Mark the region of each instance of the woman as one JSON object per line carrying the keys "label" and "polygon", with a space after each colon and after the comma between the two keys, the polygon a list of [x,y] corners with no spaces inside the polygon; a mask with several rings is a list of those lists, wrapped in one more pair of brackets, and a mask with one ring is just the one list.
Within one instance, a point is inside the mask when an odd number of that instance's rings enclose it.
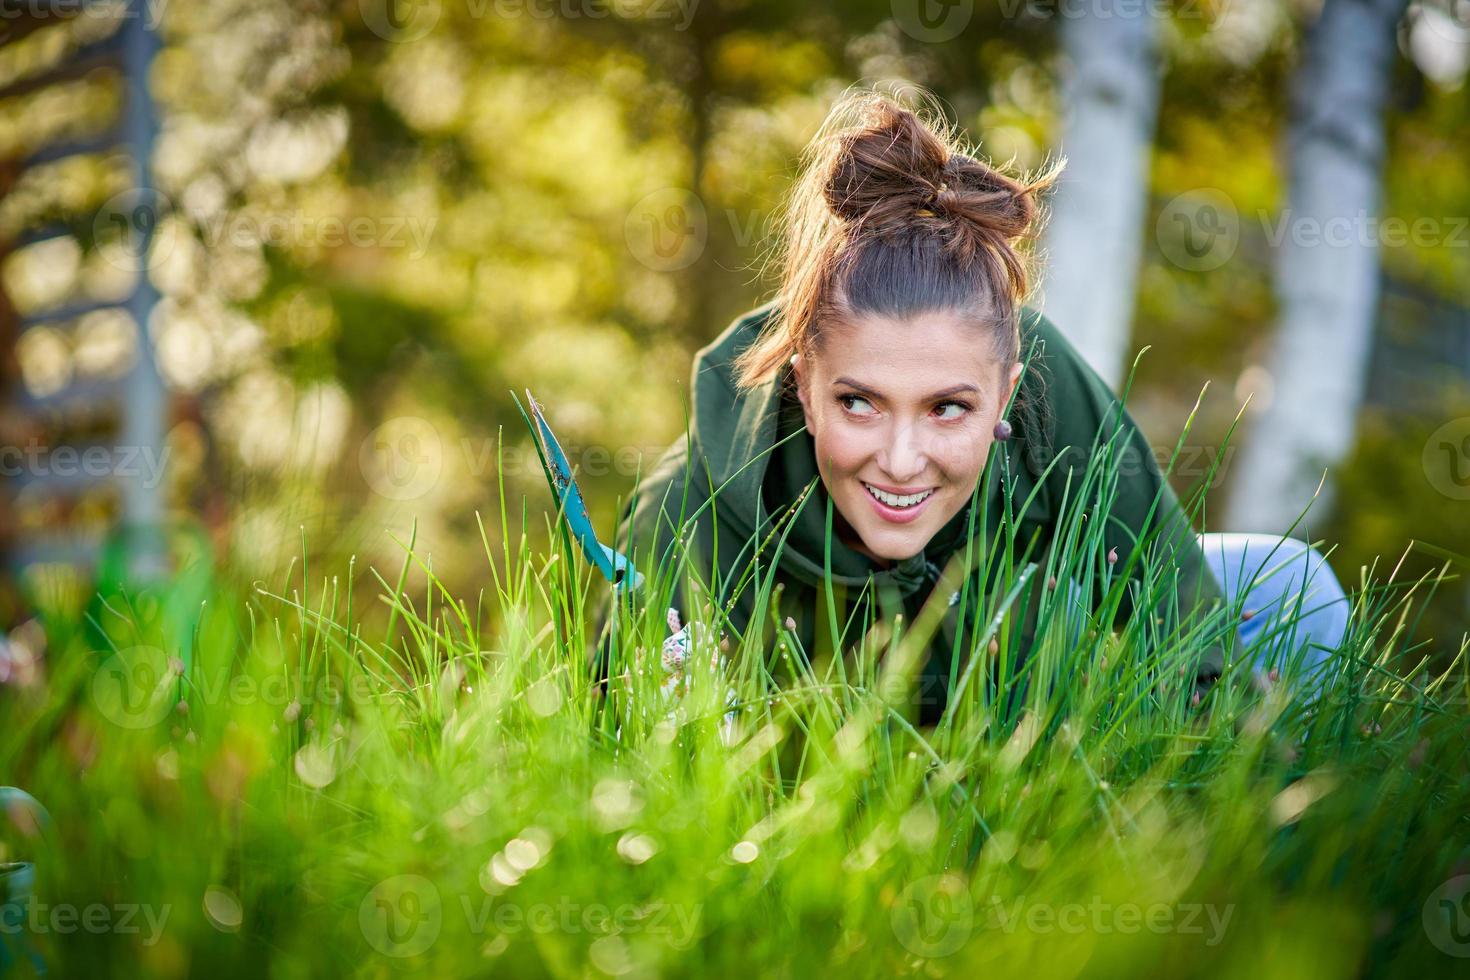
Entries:
{"label": "woman", "polygon": [[[694,359],[691,430],[642,482],[620,540],[631,540],[637,562],[663,555],[692,514],[693,526],[680,535],[703,578],[715,577],[730,625],[744,634],[757,607],[756,586],[735,587],[762,543],[783,537],[773,573],[780,588],[776,612],[812,658],[832,654],[830,623],[846,624],[855,611],[913,621],[952,559],[985,547],[1014,506],[1006,539],[1044,568],[1063,514],[1100,435],[1122,455],[1102,537],[1110,559],[1133,554],[1140,540],[1152,540],[1158,568],[1172,569],[1177,603],[1153,613],[1195,617],[1222,603],[1220,584],[1144,437],[1103,382],[1052,324],[1022,303],[1030,281],[1018,243],[1037,231],[1037,195],[1057,178],[1059,166],[1027,180],[1013,179],[957,149],[952,140],[885,96],[860,92],[842,100],[812,143],[785,216],[781,287],[775,299],[739,318]],[[976,625],[957,612],[944,615],[917,689],[920,722],[933,722],[944,706],[954,651],[970,651]],[[1227,657],[1224,641],[1207,645],[1195,669],[1198,694],[1220,674]],[[1218,553],[1220,563],[1241,558],[1246,541]]]}

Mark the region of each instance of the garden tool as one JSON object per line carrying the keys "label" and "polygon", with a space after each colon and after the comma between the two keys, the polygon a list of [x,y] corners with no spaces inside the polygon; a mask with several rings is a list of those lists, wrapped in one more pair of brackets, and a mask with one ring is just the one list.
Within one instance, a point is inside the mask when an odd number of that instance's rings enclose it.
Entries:
{"label": "garden tool", "polygon": [[[593,527],[583,496],[575,481],[570,463],[545,418],[537,401],[527,389],[526,394],[533,420],[522,413],[535,438],[538,453],[565,526],[576,540],[589,562],[607,578],[615,590],[639,592],[643,585],[643,577],[622,553],[600,542]],[[669,675],[663,686],[666,693],[680,687],[689,648],[694,638],[690,628],[698,625],[693,622],[681,625],[678,611],[671,607],[665,615],[672,634],[663,641],[661,662]]]}

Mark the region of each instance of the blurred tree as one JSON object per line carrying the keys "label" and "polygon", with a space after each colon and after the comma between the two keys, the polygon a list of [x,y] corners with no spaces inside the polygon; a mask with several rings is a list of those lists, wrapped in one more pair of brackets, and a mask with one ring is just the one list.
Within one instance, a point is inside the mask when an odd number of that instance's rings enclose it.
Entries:
{"label": "blurred tree", "polygon": [[1097,0],[1062,20],[1060,31],[1067,78],[1064,88],[1066,118],[1060,149],[1070,162],[1054,195],[1046,242],[1045,312],[1072,337],[1081,353],[1110,384],[1117,385],[1122,377],[1129,348],[1142,244],[1141,229],[1159,96],[1160,72],[1158,53],[1159,10],[1124,0]]}
{"label": "blurred tree", "polygon": [[[1226,521],[1231,528],[1284,532],[1309,504],[1325,467],[1338,463],[1352,450],[1376,315],[1380,273],[1376,235],[1385,152],[1384,117],[1396,55],[1396,28],[1405,8],[1405,0],[1328,0],[1307,32],[1302,60],[1292,82],[1288,146],[1289,189],[1286,208],[1279,218],[1276,281],[1282,311],[1268,366],[1275,396],[1248,431]],[[1300,526],[1305,535],[1322,523],[1326,507],[1320,505]]]}

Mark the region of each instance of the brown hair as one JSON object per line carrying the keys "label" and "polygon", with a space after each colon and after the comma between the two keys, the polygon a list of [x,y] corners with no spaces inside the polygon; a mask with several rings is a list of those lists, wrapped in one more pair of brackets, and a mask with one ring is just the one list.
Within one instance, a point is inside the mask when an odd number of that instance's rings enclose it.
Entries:
{"label": "brown hair", "polygon": [[809,355],[818,349],[822,325],[872,315],[902,318],[935,311],[953,313],[991,333],[996,356],[1007,366],[1019,357],[1019,309],[1030,283],[1026,260],[1014,243],[1038,230],[1040,206],[1034,195],[1054,182],[1065,162],[1061,159],[1034,176],[1015,179],[961,150],[949,125],[931,124],[881,93],[859,90],[841,97],[805,151],[802,174],[793,186],[780,221],[780,285],[773,314],[761,336],[736,358],[736,383],[743,391],[765,382],[797,353]]}

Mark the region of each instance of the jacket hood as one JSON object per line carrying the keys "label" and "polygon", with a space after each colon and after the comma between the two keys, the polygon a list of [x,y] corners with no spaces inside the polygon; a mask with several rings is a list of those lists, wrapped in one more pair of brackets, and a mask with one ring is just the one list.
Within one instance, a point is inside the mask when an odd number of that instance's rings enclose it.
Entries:
{"label": "jacket hood", "polygon": [[[735,384],[734,359],[757,338],[775,306],[774,299],[744,315],[695,355],[691,381],[695,438],[719,495],[715,504],[721,519],[745,538],[757,534],[763,539],[809,485],[812,492],[792,523],[779,559],[783,572],[816,586],[824,582],[829,559],[832,583],[860,587],[871,578],[878,584],[890,583],[905,597],[937,578],[945,561],[966,539],[973,502],[960,510],[917,554],[884,568],[831,535],[828,557],[827,512],[832,503],[818,474],[813,437],[806,430],[799,403],[790,393],[789,366],[759,386],[740,393]],[[998,494],[998,484],[992,478],[981,499]]]}

